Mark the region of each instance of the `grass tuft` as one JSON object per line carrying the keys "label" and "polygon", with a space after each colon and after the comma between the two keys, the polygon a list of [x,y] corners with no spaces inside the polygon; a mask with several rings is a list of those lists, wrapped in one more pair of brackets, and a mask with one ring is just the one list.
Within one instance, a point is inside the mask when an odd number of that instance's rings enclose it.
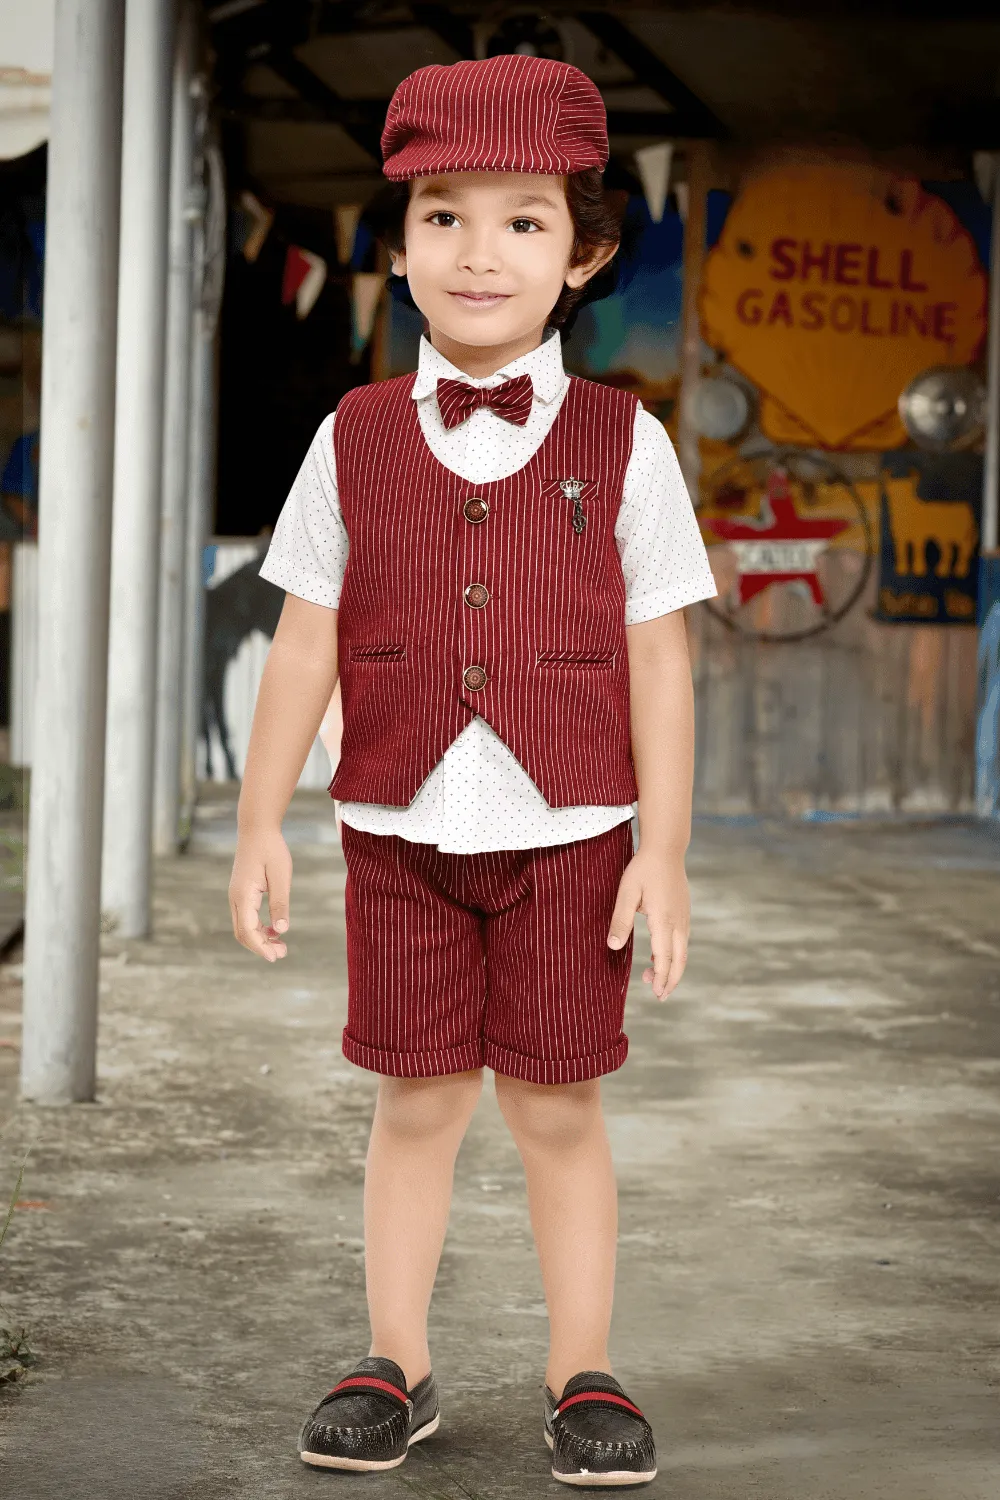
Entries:
{"label": "grass tuft", "polygon": [[[28,1335],[25,1329],[16,1330],[0,1327],[0,1386],[13,1383],[21,1379],[35,1362],[35,1356],[30,1346]],[[16,1206],[19,1200],[29,1153],[29,1146],[22,1161],[0,1234],[0,1250],[3,1245],[11,1223]],[[1,1303],[0,1312],[9,1317]]]}

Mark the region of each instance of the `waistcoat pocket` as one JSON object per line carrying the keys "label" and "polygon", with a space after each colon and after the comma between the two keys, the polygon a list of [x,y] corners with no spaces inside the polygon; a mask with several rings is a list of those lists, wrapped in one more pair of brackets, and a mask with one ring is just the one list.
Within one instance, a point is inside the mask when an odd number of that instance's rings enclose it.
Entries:
{"label": "waistcoat pocket", "polygon": [[536,664],[540,666],[563,668],[578,668],[605,669],[613,667],[616,659],[616,652],[594,652],[570,650],[539,650],[536,657]]}
{"label": "waistcoat pocket", "polygon": [[400,660],[405,657],[405,645],[396,643],[390,644],[372,644],[368,645],[352,644],[350,648],[350,656],[352,661],[380,661],[391,662]]}

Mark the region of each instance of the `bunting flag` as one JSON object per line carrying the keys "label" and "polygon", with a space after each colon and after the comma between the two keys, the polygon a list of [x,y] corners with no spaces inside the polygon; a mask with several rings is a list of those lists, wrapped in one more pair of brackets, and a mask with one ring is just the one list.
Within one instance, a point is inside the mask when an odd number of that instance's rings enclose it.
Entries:
{"label": "bunting flag", "polygon": [[980,195],[986,203],[991,203],[993,198],[995,176],[1000,158],[997,153],[984,151],[976,151],[972,153],[973,173]]}
{"label": "bunting flag", "polygon": [[361,212],[361,205],[354,203],[336,205],[334,209],[334,224],[339,263],[343,266],[348,266],[352,259],[357,227]]}
{"label": "bunting flag", "polygon": [[241,248],[243,256],[248,263],[254,263],[257,259],[269,233],[274,220],[274,213],[263,205],[250,190],[244,190],[240,193],[238,201],[239,207],[248,220],[246,236]]}
{"label": "bunting flag", "polygon": [[673,152],[673,142],[665,141],[636,150],[634,155],[641,179],[650,216],[654,223],[660,223],[663,217],[669,185],[670,171]]}
{"label": "bunting flag", "polygon": [[290,245],[286,253],[281,298],[283,305],[290,305],[294,300],[297,317],[301,320],[308,317],[327,279],[327,264],[321,257],[298,246]]}
{"label": "bunting flag", "polygon": [[352,361],[357,362],[371,336],[378,304],[386,280],[382,273],[359,272],[352,275],[351,283],[352,319]]}

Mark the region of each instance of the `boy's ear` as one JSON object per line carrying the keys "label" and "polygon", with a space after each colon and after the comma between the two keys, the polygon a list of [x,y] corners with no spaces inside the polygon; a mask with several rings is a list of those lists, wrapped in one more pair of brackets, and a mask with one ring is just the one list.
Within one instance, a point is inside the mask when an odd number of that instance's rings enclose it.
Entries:
{"label": "boy's ear", "polygon": [[588,259],[583,262],[568,268],[565,277],[565,284],[573,289],[579,289],[611,260],[620,246],[616,241],[613,245],[604,245],[597,248]]}
{"label": "boy's ear", "polygon": [[405,250],[400,252],[390,251],[392,274],[401,277],[405,277],[407,273]]}

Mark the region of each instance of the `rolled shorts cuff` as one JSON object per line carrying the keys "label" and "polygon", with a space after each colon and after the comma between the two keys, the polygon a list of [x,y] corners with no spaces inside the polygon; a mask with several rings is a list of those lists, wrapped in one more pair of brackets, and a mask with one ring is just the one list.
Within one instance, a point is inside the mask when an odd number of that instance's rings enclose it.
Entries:
{"label": "rolled shorts cuff", "polygon": [[342,1051],[347,1060],[358,1066],[381,1075],[404,1078],[428,1078],[478,1069],[484,1065],[484,1047],[480,1040],[463,1043],[455,1047],[420,1051],[397,1051],[372,1047],[353,1038],[345,1027],[342,1037]]}
{"label": "rolled shorts cuff", "polygon": [[497,1073],[528,1082],[553,1085],[588,1081],[615,1071],[623,1065],[628,1053],[628,1038],[623,1032],[617,1042],[610,1048],[598,1054],[558,1059],[545,1059],[522,1054],[487,1040],[484,1044],[483,1063]]}

